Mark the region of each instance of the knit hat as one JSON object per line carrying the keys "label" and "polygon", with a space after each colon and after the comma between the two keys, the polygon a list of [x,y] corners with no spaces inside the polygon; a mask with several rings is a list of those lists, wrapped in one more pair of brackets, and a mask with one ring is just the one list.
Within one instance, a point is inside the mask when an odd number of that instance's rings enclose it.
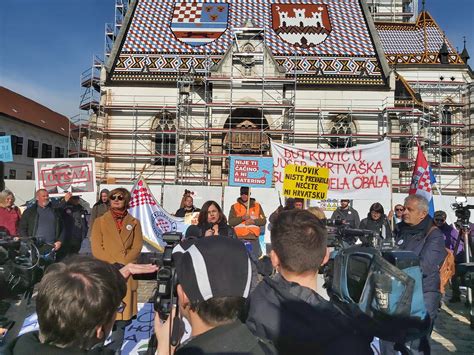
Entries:
{"label": "knit hat", "polygon": [[243,243],[238,240],[225,237],[220,237],[216,238],[206,238],[186,240],[173,249],[173,259],[175,262],[178,281],[191,302],[200,302],[208,300],[215,297],[248,297],[250,286],[252,273],[250,260],[246,248]]}
{"label": "knit hat", "polygon": [[240,189],[240,195],[244,194],[247,195],[249,194],[249,187],[246,186],[242,186]]}

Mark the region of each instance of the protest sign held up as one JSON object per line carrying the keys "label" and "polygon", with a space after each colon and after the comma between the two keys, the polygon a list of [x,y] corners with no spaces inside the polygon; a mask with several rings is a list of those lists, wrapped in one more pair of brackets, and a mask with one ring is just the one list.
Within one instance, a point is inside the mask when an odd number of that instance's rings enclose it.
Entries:
{"label": "protest sign held up", "polygon": [[329,169],[327,168],[315,166],[300,166],[292,164],[286,166],[284,172],[283,194],[288,197],[309,199],[314,200],[321,200],[326,199],[328,189],[329,173]]}
{"label": "protest sign held up", "polygon": [[273,162],[272,158],[249,157],[241,156],[230,156],[230,162],[229,185],[232,186],[266,187],[271,187],[273,171]]}

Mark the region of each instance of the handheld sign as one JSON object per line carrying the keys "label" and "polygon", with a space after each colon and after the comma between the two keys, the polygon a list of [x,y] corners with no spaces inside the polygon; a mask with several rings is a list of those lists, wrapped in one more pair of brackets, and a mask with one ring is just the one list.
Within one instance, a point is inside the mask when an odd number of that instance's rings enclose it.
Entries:
{"label": "handheld sign", "polygon": [[327,196],[329,177],[329,169],[324,167],[314,166],[301,166],[293,164],[290,164],[285,167],[284,172],[283,193],[286,197],[297,198],[301,198],[313,200],[324,200]]}
{"label": "handheld sign", "polygon": [[11,143],[11,136],[2,136],[4,137],[0,137],[0,161],[3,162],[12,162],[13,160],[12,150]]}
{"label": "handheld sign", "polygon": [[230,156],[229,186],[270,187],[272,184],[273,168],[273,159],[271,158],[236,156]]}

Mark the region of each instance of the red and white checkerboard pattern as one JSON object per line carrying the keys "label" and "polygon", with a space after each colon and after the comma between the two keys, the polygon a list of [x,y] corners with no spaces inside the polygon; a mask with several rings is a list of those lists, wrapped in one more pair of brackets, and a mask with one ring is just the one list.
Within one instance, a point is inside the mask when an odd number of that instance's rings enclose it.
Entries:
{"label": "red and white checkerboard pattern", "polygon": [[429,169],[426,169],[421,176],[419,180],[417,189],[420,190],[427,191],[425,192],[431,193],[432,189],[431,185],[430,174]]}
{"label": "red and white checkerboard pattern", "polygon": [[176,5],[175,9],[173,13],[173,22],[190,23],[196,22],[196,20],[200,20],[202,8],[203,3],[198,3],[192,2],[194,3],[183,3]]}
{"label": "red and white checkerboard pattern", "polygon": [[149,204],[150,205],[156,205],[156,202],[151,194],[148,189],[144,187],[139,188],[132,191],[132,198],[130,202],[130,208],[137,207],[137,206]]}

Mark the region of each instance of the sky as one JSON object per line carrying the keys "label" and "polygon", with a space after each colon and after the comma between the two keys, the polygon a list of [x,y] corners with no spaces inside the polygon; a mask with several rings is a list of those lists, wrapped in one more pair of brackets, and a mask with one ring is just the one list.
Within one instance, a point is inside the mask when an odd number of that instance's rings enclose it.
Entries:
{"label": "sky", "polygon": [[[92,65],[93,56],[97,55],[103,58],[104,44],[104,30],[106,22],[113,22],[115,0],[0,0],[0,85],[25,96],[71,118],[81,112],[78,108],[81,94],[85,91],[80,87],[80,74]],[[463,46],[463,36],[467,37],[467,47],[471,56],[470,65],[474,67],[474,0],[426,0],[426,8],[445,32],[452,44],[462,50]]]}

